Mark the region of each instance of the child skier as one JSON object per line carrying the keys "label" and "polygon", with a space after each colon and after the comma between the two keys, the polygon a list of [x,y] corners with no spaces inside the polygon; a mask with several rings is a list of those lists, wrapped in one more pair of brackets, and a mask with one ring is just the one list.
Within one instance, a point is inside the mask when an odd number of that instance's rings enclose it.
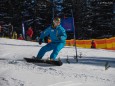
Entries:
{"label": "child skier", "polygon": [[51,40],[51,42],[42,47],[38,53],[36,57],[36,59],[42,59],[42,58],[47,51],[49,51],[53,50],[53,51],[50,56],[50,60],[56,60],[56,58],[59,52],[64,46],[65,45],[67,36],[66,33],[65,29],[60,25],[61,21],[61,19],[57,17],[53,19],[53,21],[52,25],[47,28],[47,29],[42,32],[40,36],[39,43],[41,45],[43,41],[44,37],[49,36]]}

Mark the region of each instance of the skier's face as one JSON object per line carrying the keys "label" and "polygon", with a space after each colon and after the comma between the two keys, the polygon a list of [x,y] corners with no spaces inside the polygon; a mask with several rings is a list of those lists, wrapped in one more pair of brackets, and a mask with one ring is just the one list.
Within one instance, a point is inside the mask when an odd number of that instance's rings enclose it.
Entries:
{"label": "skier's face", "polygon": [[58,27],[56,26],[60,25],[60,21],[53,20],[54,27]]}

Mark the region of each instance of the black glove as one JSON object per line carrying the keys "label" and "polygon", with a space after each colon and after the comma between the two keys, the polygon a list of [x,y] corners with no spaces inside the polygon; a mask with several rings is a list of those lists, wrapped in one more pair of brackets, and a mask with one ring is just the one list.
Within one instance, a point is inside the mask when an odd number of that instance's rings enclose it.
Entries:
{"label": "black glove", "polygon": [[39,39],[39,43],[41,46],[42,43],[42,39]]}

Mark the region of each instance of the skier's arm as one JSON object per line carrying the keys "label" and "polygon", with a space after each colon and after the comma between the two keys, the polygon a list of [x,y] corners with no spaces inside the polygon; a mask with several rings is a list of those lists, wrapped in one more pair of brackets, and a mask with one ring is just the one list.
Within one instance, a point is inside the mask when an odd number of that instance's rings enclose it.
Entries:
{"label": "skier's arm", "polygon": [[62,37],[61,35],[61,40],[66,40],[67,38],[66,32],[64,30]]}
{"label": "skier's arm", "polygon": [[46,30],[41,33],[40,38],[41,39],[42,39],[43,41],[44,37],[48,36],[50,32],[50,28],[47,28]]}
{"label": "skier's arm", "polygon": [[67,35],[65,29],[63,29],[65,28],[61,29],[59,39],[63,41],[67,39]]}

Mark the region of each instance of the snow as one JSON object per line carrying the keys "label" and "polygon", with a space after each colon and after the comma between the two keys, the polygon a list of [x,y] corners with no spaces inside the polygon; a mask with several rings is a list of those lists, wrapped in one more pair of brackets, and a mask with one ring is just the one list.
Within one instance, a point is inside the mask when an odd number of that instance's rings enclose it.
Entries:
{"label": "snow", "polygon": [[[114,74],[115,68],[115,51],[112,51],[100,49],[91,49],[77,48],[78,59],[78,63],[75,62],[77,61],[73,58],[75,55],[75,51],[74,47],[70,46],[65,46],[61,51],[58,56],[59,57],[60,57],[63,63],[63,65],[61,66],[55,66],[47,64],[42,64],[40,63],[36,64],[28,63],[23,60],[23,57],[26,57],[31,58],[32,56],[36,56],[40,48],[46,44],[39,45],[38,43],[34,42],[24,41],[20,40],[10,39],[0,38],[0,86],[114,86],[115,82],[115,72]],[[49,54],[53,51],[49,51],[51,52],[46,53],[43,59],[45,59],[51,55]],[[67,56],[68,56],[70,63],[69,65],[66,61]],[[108,62],[108,69],[105,70],[105,66]]]}

